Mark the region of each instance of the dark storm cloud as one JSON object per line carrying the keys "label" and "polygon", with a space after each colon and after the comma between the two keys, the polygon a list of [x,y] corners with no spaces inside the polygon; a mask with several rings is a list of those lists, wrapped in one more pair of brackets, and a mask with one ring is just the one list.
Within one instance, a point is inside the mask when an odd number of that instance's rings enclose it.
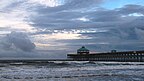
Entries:
{"label": "dark storm cloud", "polygon": [[[101,4],[102,4],[104,0],[67,0],[65,3],[58,6],[51,7],[40,4],[30,3],[26,1],[28,0],[21,0],[19,1],[13,2],[9,5],[4,8],[7,10],[14,10],[11,8],[20,8],[19,10],[23,9],[27,11],[28,17],[24,18],[25,23],[26,22],[30,22],[30,25],[34,27],[37,31],[32,33],[31,35],[36,36],[34,35],[46,34],[50,35],[53,33],[62,33],[67,32],[68,34],[71,30],[73,34],[80,34],[81,39],[63,39],[51,40],[55,42],[51,43],[50,44],[51,39],[46,39],[46,44],[54,45],[58,43],[64,45],[50,46],[44,49],[50,49],[42,56],[44,57],[46,53],[50,53],[49,57],[60,57],[62,56],[56,54],[62,54],[64,58],[65,53],[70,52],[68,51],[73,52],[78,48],[79,48],[83,45],[87,46],[89,49],[95,51],[95,50],[100,51],[108,51],[112,49],[125,50],[139,50],[144,49],[143,45],[144,37],[143,38],[144,32],[144,23],[143,25],[144,17],[144,6],[140,5],[130,4],[124,6],[120,8],[117,8],[110,10],[103,8],[101,8]],[[13,42],[14,45],[18,48],[28,51],[35,48],[34,44],[30,41],[27,44],[23,45],[22,41],[26,43],[26,41],[22,40],[21,39],[19,35],[12,34],[10,38],[12,38]],[[4,48],[6,48],[10,47],[12,43],[10,42],[12,41],[5,41],[10,43],[4,43],[6,47]],[[50,48],[58,49],[63,48],[67,48],[67,50],[51,50]],[[94,32],[86,32],[85,30],[90,31],[88,30],[94,29]],[[27,55],[26,53],[26,56],[32,57],[33,55],[34,54]],[[41,37],[41,41],[44,42],[43,37]],[[18,56],[22,56],[20,55],[15,55],[15,57]],[[95,30],[95,29],[99,29],[100,30]],[[32,44],[32,46],[28,45]],[[86,36],[83,38],[81,37]],[[57,32],[54,31],[57,30]],[[105,30],[107,31],[102,31]]]}
{"label": "dark storm cloud", "polygon": [[97,22],[106,22],[104,24],[108,22],[112,22],[120,20],[120,18],[121,18],[119,13],[117,11],[113,10],[101,10],[99,11],[95,11],[88,14],[88,17],[92,20],[90,21]]}
{"label": "dark storm cloud", "polygon": [[40,14],[46,14],[59,12],[64,11],[71,11],[75,10],[84,9],[91,6],[91,7],[96,6],[102,2],[104,0],[67,0],[65,3],[65,4],[59,6],[53,7],[37,6],[39,7],[34,8],[34,10],[35,10]]}
{"label": "dark storm cloud", "polygon": [[124,7],[115,9],[113,10],[101,10],[93,12],[92,12],[88,15],[91,20],[92,18],[92,21],[97,22],[114,22],[118,21],[121,22],[125,21],[129,21],[129,19],[133,19],[133,16],[129,17],[131,16],[128,17],[128,15],[136,13],[139,14],[143,14],[144,12],[144,6],[138,5],[125,5]]}
{"label": "dark storm cloud", "polygon": [[54,7],[36,6],[38,7],[34,8],[33,7],[34,11],[39,15],[34,16],[32,15],[30,19],[33,23],[34,22],[33,26],[40,27],[51,28],[49,27],[53,28],[51,27],[58,27],[56,28],[63,27],[61,28],[66,27],[67,29],[67,26],[71,27],[75,27],[76,25],[78,26],[82,26],[80,25],[84,22],[75,20],[78,18],[80,18],[86,15],[87,14],[82,12],[89,10],[86,8],[93,7],[97,7],[99,3],[100,4],[103,1],[101,0],[102,1],[98,0],[89,0],[91,1],[87,0],[71,0],[67,2],[63,5],[58,6]]}
{"label": "dark storm cloud", "polygon": [[[66,3],[65,5],[61,5],[66,7],[64,8],[69,8],[69,10],[61,8],[60,7],[62,6],[52,7],[45,7],[41,6],[37,8],[36,12],[39,14],[35,16],[33,16],[29,19],[35,24],[32,24],[33,26],[43,28],[48,28],[53,29],[51,28],[58,29],[70,28],[87,27],[103,27],[107,26],[108,27],[123,26],[122,24],[128,23],[128,22],[132,23],[131,22],[139,23],[140,22],[135,20],[139,17],[131,16],[127,16],[130,14],[136,13],[141,14],[143,14],[144,8],[143,6],[139,5],[127,5],[121,8],[119,8],[112,10],[107,10],[103,9],[99,10],[95,9],[94,11],[88,11],[86,12],[78,10],[79,8],[74,9],[72,8],[67,7],[69,3]],[[81,20],[78,19],[84,17],[90,20],[85,22]],[[61,9],[54,12],[51,12],[51,10],[49,10],[49,8],[53,10],[55,10],[57,7]],[[90,8],[88,7],[84,7],[85,11],[87,11],[85,10]],[[78,11],[75,11],[76,9]],[[70,4],[69,6],[71,6]],[[140,23],[139,25],[141,25]]]}
{"label": "dark storm cloud", "polygon": [[[94,6],[87,6],[83,7],[83,5],[80,7],[68,5],[66,5],[71,3],[67,3],[64,5],[52,8],[46,7],[40,7],[35,11],[39,14],[37,16],[33,16],[31,19],[34,23],[33,25],[40,28],[45,28],[54,30],[55,29],[61,29],[59,30],[68,29],[78,29],[82,30],[80,28],[89,30],[91,28],[97,29],[100,28],[107,30],[108,31],[102,32],[97,32],[89,33],[87,32],[83,33],[79,32],[82,36],[86,36],[92,38],[90,39],[85,38],[87,39],[62,40],[61,43],[64,41],[63,43],[70,43],[67,45],[72,46],[79,46],[84,45],[97,47],[97,49],[100,48],[101,50],[108,49],[124,49],[122,50],[126,49],[121,47],[123,46],[127,47],[127,50],[139,49],[143,49],[144,48],[138,45],[144,45],[138,43],[144,40],[142,36],[144,31],[143,32],[144,23],[143,25],[144,16],[142,15],[140,15],[144,13],[144,6],[131,4],[130,5],[126,5],[121,8],[116,8],[112,10],[108,10],[103,8],[99,9],[98,10],[96,5],[94,10],[87,11],[89,10],[86,9],[94,8]],[[83,18],[82,17],[89,19],[89,21],[78,20],[79,18]],[[44,34],[48,33],[50,32],[44,32],[43,30]],[[128,42],[133,42],[133,44],[132,44]],[[122,42],[125,42],[124,45]],[[133,47],[134,45],[135,47],[135,48]],[[88,44],[91,43],[93,44]],[[73,0],[75,1],[77,0]],[[65,5],[65,9],[64,7]]]}
{"label": "dark storm cloud", "polygon": [[0,57],[3,58],[41,58],[46,56],[41,56],[39,53],[32,49],[36,48],[35,47],[35,44],[31,41],[25,33],[21,32],[11,32],[11,33],[3,35],[2,36],[1,38],[0,36],[1,41],[0,42]]}
{"label": "dark storm cloud", "polygon": [[124,6],[124,7],[119,9],[119,12],[123,14],[128,14],[135,13],[139,13],[144,14],[144,6],[138,5],[128,5]]}
{"label": "dark storm cloud", "polygon": [[[119,41],[121,41],[125,40],[125,41],[129,40],[133,41],[131,40],[141,40],[142,42],[141,36],[144,33],[142,33],[143,31],[144,23],[143,25],[144,16],[138,16],[132,15],[134,16],[127,16],[130,14],[136,13],[143,14],[144,6],[136,5],[128,5],[124,6],[124,7],[112,10],[105,10],[97,11],[90,13],[89,17],[91,17],[92,22],[100,22],[104,24],[100,26],[102,27],[100,28],[104,28],[108,30],[109,31],[103,32],[98,32],[90,34],[89,33],[83,34],[94,38],[96,38],[101,39],[109,41],[118,41],[115,39],[119,39]],[[141,32],[141,34],[138,34],[139,29]],[[135,43],[137,43],[140,41],[135,41]],[[107,39],[111,39],[112,40],[107,40]],[[126,17],[123,17],[124,16]]]}
{"label": "dark storm cloud", "polygon": [[29,38],[28,39],[27,35],[21,32],[11,32],[10,34],[6,34],[8,35],[4,38],[6,39],[2,41],[4,41],[2,44],[3,47],[5,48],[9,48],[13,45],[17,48],[18,48],[24,51],[33,51],[31,50],[35,48],[35,44],[31,42]]}

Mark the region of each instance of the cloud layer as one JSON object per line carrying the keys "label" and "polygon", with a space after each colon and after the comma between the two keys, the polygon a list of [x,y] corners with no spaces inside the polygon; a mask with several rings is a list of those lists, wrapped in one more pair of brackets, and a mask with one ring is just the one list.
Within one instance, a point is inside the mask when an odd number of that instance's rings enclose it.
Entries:
{"label": "cloud layer", "polygon": [[5,36],[2,44],[3,48],[7,49],[11,47],[13,45],[18,49],[20,49],[24,51],[30,51],[34,49],[35,48],[35,44],[31,42],[27,35],[25,33],[19,32],[11,32],[11,33],[6,35],[6,38]]}
{"label": "cloud layer", "polygon": [[[70,52],[74,52],[80,47],[84,45],[88,47],[91,51],[97,51],[106,52],[115,49],[120,51],[129,50],[144,50],[144,36],[143,38],[144,32],[144,23],[143,25],[144,17],[144,5],[137,3],[144,3],[144,0],[134,1],[130,2],[129,0],[125,0],[121,7],[112,5],[108,7],[114,7],[110,9],[107,7],[105,7],[105,4],[114,3],[115,1],[110,2],[110,0],[40,0],[18,0],[12,1],[14,0],[8,1],[2,0],[1,3],[6,5],[0,5],[0,14],[3,14],[0,17],[0,36],[2,37],[9,33],[6,38],[4,39],[6,43],[3,43],[4,48],[12,47],[10,46],[14,45],[17,49],[18,48],[24,51],[30,51],[35,48],[42,53],[44,53],[40,50],[46,51],[42,56],[61,58],[65,57],[66,53]],[[11,32],[13,31],[27,32],[30,38],[29,40],[23,33],[14,32],[10,33]],[[121,1],[122,0],[118,0],[117,3]],[[34,46],[33,41],[35,44]]]}

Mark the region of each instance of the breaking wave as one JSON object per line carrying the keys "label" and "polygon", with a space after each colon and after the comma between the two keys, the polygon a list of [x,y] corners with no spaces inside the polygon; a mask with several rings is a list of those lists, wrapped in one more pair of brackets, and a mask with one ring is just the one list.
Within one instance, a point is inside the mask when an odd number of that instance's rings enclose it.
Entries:
{"label": "breaking wave", "polygon": [[32,81],[30,80],[35,81],[114,81],[118,80],[127,81],[142,81],[144,80],[143,75],[144,77],[144,72],[143,67],[144,69],[144,63],[142,62],[107,62],[89,61],[24,61],[22,62],[6,62],[0,63],[0,81]]}
{"label": "breaking wave", "polygon": [[110,66],[125,65],[144,65],[144,63],[140,62],[105,62],[91,61],[25,61],[23,62],[12,62],[0,63],[0,67],[4,67],[10,65],[20,66],[21,65],[29,65],[42,66],[46,66],[49,67],[47,66],[52,67],[75,67],[90,66]]}

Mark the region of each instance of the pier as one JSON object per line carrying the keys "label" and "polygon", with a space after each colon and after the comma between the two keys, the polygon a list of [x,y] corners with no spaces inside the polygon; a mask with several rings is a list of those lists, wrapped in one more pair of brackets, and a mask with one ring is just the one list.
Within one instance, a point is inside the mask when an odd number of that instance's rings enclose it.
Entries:
{"label": "pier", "polygon": [[77,50],[77,54],[67,54],[67,57],[72,60],[81,61],[112,61],[127,62],[144,62],[144,51],[130,51],[118,52],[115,50],[110,51],[112,52],[102,53],[89,53],[88,49],[86,53],[85,50],[79,50],[81,49]]}

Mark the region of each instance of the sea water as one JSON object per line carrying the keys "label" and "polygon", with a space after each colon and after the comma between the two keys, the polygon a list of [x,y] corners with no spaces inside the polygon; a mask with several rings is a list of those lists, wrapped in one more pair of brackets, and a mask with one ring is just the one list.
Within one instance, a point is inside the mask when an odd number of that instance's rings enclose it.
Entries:
{"label": "sea water", "polygon": [[0,81],[144,81],[144,63],[142,62],[100,62],[92,61],[94,62],[84,61],[50,61],[43,63],[42,62],[36,63],[25,63],[21,62],[9,63],[1,63],[0,66]]}

